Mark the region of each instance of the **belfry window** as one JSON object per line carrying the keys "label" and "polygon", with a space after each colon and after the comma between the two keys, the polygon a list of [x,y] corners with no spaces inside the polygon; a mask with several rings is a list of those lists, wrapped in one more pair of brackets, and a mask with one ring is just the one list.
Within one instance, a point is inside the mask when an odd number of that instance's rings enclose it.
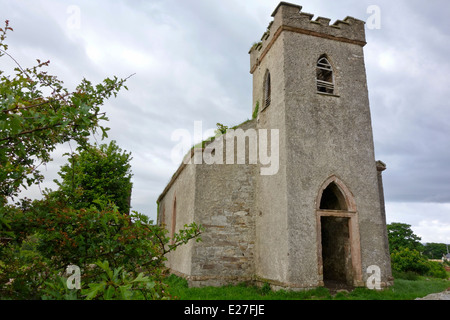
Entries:
{"label": "belfry window", "polygon": [[316,76],[317,92],[330,94],[334,94],[334,81],[333,70],[331,65],[326,57],[322,56],[317,63],[316,72]]}
{"label": "belfry window", "polygon": [[270,72],[267,71],[266,74],[264,82],[264,108],[268,107],[270,105],[271,101],[271,81]]}

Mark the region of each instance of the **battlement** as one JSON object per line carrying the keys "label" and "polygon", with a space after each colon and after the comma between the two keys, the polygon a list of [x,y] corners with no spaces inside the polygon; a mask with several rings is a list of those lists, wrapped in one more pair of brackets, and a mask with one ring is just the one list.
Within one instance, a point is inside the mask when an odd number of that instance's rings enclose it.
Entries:
{"label": "battlement", "polygon": [[260,42],[255,44],[249,51],[251,58],[251,74],[254,71],[272,45],[283,31],[295,32],[342,42],[350,43],[362,46],[366,45],[365,32],[365,22],[348,16],[343,20],[338,20],[331,24],[329,18],[319,17],[313,20],[314,15],[307,13],[301,11],[302,6],[297,5],[285,2],[280,2],[272,14],[273,20],[269,25],[266,32],[263,35]]}

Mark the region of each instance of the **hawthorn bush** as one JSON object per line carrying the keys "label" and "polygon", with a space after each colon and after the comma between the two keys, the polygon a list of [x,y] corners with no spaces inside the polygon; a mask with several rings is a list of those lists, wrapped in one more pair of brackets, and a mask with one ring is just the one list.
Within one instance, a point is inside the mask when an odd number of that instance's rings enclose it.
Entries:
{"label": "hawthorn bush", "polygon": [[[163,283],[166,272],[164,265],[167,253],[195,238],[198,242],[201,229],[195,222],[181,230],[174,237],[174,243],[170,242],[165,229],[152,223],[146,215],[133,212],[129,215],[122,215],[114,204],[104,205],[100,211],[97,207],[77,210],[60,206],[47,200],[37,201],[23,201],[20,206],[7,206],[2,208],[4,218],[8,223],[8,233],[14,235],[0,245],[0,294],[1,298],[16,299],[158,299],[170,298]],[[66,268],[70,265],[77,265],[81,270],[81,290],[68,290]]]}
{"label": "hawthorn bush", "polygon": [[73,93],[63,86],[63,81],[45,71],[50,62],[37,59],[37,65],[27,68],[23,67],[8,52],[8,46],[5,42],[7,37],[7,32],[12,31],[7,20],[5,26],[0,29],[0,59],[3,66],[3,59],[7,59],[17,65],[12,72],[0,69],[0,204],[7,204],[7,199],[18,195],[21,189],[43,181],[44,177],[39,170],[40,166],[51,161],[51,153],[60,144],[70,141],[75,141],[81,150],[88,146],[88,138],[93,133],[102,132],[102,138],[107,137],[108,128],[102,126],[101,122],[109,120],[100,108],[110,96],[115,96],[123,88],[128,89],[124,84],[127,79],[107,78],[101,83],[95,85],[84,78]]}
{"label": "hawthorn bush", "polygon": [[405,278],[416,279],[418,275],[425,275],[440,278],[446,278],[446,272],[444,267],[441,263],[433,261],[429,261],[427,255],[422,255],[421,251],[426,248],[420,242],[421,238],[414,234],[410,225],[402,223],[392,223],[387,226],[388,230],[389,247],[391,252],[391,261],[393,271],[397,273],[397,275]]}
{"label": "hawthorn bush", "polygon": [[[109,120],[99,107],[123,88],[127,79],[108,78],[95,85],[84,78],[72,93],[63,86],[63,81],[45,71],[50,62],[38,60],[36,66],[24,68],[8,52],[7,33],[13,30],[7,20],[0,30],[0,60],[7,59],[16,65],[13,71],[0,70],[0,299],[159,299],[170,298],[162,281],[165,275],[164,261],[167,253],[195,238],[199,241],[200,227],[194,223],[179,231],[170,242],[165,229],[155,225],[147,216],[134,212],[128,215],[131,187],[128,162],[129,154],[123,153],[114,143],[98,149],[89,145],[89,137],[99,131],[105,139],[109,128],[102,126],[102,121]],[[59,190],[47,194],[45,199],[37,201],[24,200],[14,205],[8,204],[24,189],[45,179],[39,170],[40,166],[51,161],[51,153],[58,145],[74,140],[78,146],[79,156],[72,156],[72,164],[62,169],[62,180]],[[74,290],[68,281],[73,277],[65,273],[69,265],[79,267],[81,280],[80,289]],[[125,178],[119,182],[110,176],[106,179],[100,179],[106,170],[112,171],[110,164]],[[86,180],[84,168],[95,169]],[[91,164],[99,161],[103,162],[98,167]],[[100,153],[111,154],[113,158],[105,157]],[[117,164],[110,159],[118,159]]]}
{"label": "hawthorn bush", "polygon": [[392,268],[396,271],[401,272],[414,272],[418,274],[422,275],[428,272],[430,268],[427,259],[423,256],[416,250],[412,250],[408,248],[401,248],[401,249],[393,251],[391,255]]}
{"label": "hawthorn bush", "polygon": [[408,248],[401,248],[403,249],[396,250],[391,253],[391,258],[392,266],[393,270],[401,274],[409,274],[413,273],[417,275],[423,275],[430,276],[438,278],[447,278],[447,274],[443,264],[435,261],[429,261],[426,256],[422,255],[416,250],[412,250]]}

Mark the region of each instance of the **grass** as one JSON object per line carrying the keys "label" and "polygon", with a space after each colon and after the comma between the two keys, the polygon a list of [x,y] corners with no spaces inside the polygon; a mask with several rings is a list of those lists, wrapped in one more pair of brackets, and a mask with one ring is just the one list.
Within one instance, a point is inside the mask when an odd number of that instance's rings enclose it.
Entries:
{"label": "grass", "polygon": [[357,288],[350,292],[342,292],[332,295],[328,289],[323,287],[305,291],[297,292],[283,290],[275,291],[271,290],[267,284],[261,287],[245,284],[231,285],[220,287],[189,288],[186,280],[172,275],[166,280],[169,285],[171,295],[176,299],[185,300],[410,300],[430,294],[444,291],[450,287],[450,281],[441,279],[420,277],[416,280],[396,279],[393,286],[387,289],[378,291],[365,288]]}

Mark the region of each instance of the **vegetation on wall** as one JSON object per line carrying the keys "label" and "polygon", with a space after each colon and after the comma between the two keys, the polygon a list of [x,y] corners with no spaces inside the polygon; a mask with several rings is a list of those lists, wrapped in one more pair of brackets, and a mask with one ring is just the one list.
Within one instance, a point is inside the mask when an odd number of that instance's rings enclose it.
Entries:
{"label": "vegetation on wall", "polygon": [[256,119],[258,115],[259,111],[259,101],[257,101],[255,107],[255,108],[252,115],[252,119]]}

